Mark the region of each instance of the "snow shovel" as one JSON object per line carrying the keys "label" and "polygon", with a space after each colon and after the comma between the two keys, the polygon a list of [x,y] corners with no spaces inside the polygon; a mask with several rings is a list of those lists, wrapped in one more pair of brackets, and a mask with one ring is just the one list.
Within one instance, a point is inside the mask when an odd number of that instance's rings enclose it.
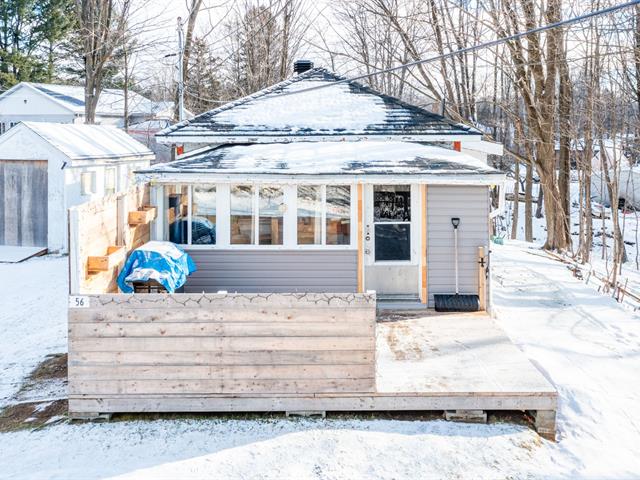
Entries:
{"label": "snow shovel", "polygon": [[454,231],[454,253],[455,275],[455,294],[438,294],[434,295],[435,305],[435,310],[439,312],[471,312],[479,310],[479,299],[478,295],[471,295],[467,294],[463,295],[459,293],[458,258],[458,227],[460,224],[460,218],[454,216],[451,221]]}

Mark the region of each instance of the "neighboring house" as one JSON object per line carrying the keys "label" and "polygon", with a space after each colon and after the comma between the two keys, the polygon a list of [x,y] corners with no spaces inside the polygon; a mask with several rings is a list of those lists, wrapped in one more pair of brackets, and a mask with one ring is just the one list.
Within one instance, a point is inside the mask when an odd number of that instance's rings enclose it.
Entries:
{"label": "neighboring house", "polygon": [[[0,95],[0,135],[22,121],[61,123],[85,123],[85,95],[83,86],[45,84],[21,82]],[[105,89],[101,92],[97,107],[95,124],[123,126],[125,108],[124,91],[116,89]],[[128,91],[128,109],[130,122],[135,123],[154,116],[155,104],[143,96],[133,91]]]}
{"label": "neighboring house", "polygon": [[500,149],[482,147],[481,131],[382,94],[320,68],[306,70],[298,66],[298,74],[279,84],[167,128],[156,135],[160,143],[183,146],[188,152],[175,161],[139,171],[143,179],[151,181],[153,201],[163,213],[155,222],[154,237],[180,244],[191,254],[199,268],[186,283],[186,292],[361,292],[374,289],[380,298],[418,300],[433,306],[433,294],[455,292],[452,217],[460,218],[460,293],[479,293],[479,248],[489,249],[490,187],[504,183],[505,175],[463,151],[496,154]]}
{"label": "neighboring house", "polygon": [[145,145],[156,154],[155,162],[167,162],[171,160],[171,147],[167,145],[159,144],[155,138],[155,134],[171,125],[172,121],[169,119],[157,118],[159,119],[151,119],[135,124],[129,126],[127,133]]}
{"label": "neighboring house", "polygon": [[[175,102],[171,101],[154,101],[152,106],[153,118],[158,119],[165,119],[172,120],[175,116]],[[185,108],[184,113],[186,119],[192,119],[195,115],[191,112]]]}
{"label": "neighboring house", "polygon": [[121,130],[111,126],[83,125],[74,125],[34,122],[22,122],[0,137],[0,245],[38,246],[47,247],[51,251],[67,251],[67,208],[107,195],[127,191],[134,180],[133,170],[147,167],[153,158],[152,152]]}

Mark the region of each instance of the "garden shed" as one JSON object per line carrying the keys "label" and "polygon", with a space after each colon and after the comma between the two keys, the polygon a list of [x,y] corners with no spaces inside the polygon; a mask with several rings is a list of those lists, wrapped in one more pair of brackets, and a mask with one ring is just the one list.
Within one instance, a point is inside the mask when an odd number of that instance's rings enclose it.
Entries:
{"label": "garden shed", "polygon": [[22,122],[0,137],[0,245],[45,247],[54,253],[67,251],[67,209],[73,206],[108,195],[115,195],[127,191],[135,181],[134,171],[148,166],[154,157],[151,151],[118,128],[105,126]]}

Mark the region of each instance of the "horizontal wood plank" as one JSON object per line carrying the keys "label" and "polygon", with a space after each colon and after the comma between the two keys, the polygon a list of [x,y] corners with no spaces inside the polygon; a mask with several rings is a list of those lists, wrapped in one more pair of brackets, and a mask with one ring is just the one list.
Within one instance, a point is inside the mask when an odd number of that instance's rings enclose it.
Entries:
{"label": "horizontal wood plank", "polygon": [[104,309],[97,308],[85,309],[70,309],[69,314],[69,323],[106,323],[110,322],[121,323],[210,323],[222,322],[227,323],[254,323],[291,322],[296,323],[311,322],[320,322],[324,324],[343,323],[356,323],[363,321],[375,324],[375,313],[369,308],[323,308],[313,307],[284,309],[267,307],[251,310],[235,308],[220,308],[210,309],[186,307],[165,309],[157,308],[138,308]]}
{"label": "horizontal wood plank", "polygon": [[72,381],[140,380],[183,380],[187,381],[210,380],[285,380],[308,379],[338,379],[371,378],[376,374],[372,365],[241,365],[227,366],[221,365],[207,366],[75,366],[69,376]]}
{"label": "horizontal wood plank", "polygon": [[361,378],[359,379],[307,379],[239,380],[232,379],[226,380],[121,380],[113,381],[109,380],[99,381],[76,380],[69,383],[69,394],[97,395],[106,394],[169,394],[173,393],[186,394],[248,393],[263,392],[269,392],[275,395],[279,393],[320,393],[345,391],[356,392],[367,392],[375,390],[371,378]]}
{"label": "horizontal wood plank", "polygon": [[74,351],[82,352],[89,351],[184,351],[188,352],[199,351],[223,351],[278,350],[297,350],[301,351],[312,350],[365,350],[374,348],[374,339],[366,337],[211,337],[157,338],[153,337],[139,338],[129,338],[115,337],[107,339],[69,339],[69,348]]}
{"label": "horizontal wood plank", "polygon": [[122,365],[137,366],[192,365],[196,366],[201,365],[209,366],[218,365],[335,365],[361,364],[373,365],[376,353],[372,350],[355,350],[321,351],[317,350],[301,351],[264,351],[170,352],[107,352],[103,351],[89,352],[82,352],[70,351],[69,356],[70,371],[77,366],[115,366]]}
{"label": "horizontal wood plank", "polygon": [[147,323],[76,323],[69,330],[69,338],[79,339],[83,338],[136,337],[280,337],[370,337],[375,334],[375,327],[372,323],[365,320],[351,321],[329,325],[321,322],[313,322],[295,323],[291,322],[233,323],[163,323],[159,324]]}

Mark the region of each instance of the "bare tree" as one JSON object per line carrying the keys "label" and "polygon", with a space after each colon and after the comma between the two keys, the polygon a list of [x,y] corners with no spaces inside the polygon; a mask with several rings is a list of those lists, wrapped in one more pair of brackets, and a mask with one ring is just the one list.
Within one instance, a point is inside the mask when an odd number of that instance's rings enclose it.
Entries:
{"label": "bare tree", "polygon": [[83,47],[85,78],[85,123],[94,123],[97,105],[102,88],[105,68],[116,50],[122,43],[131,7],[132,0],[76,0],[76,12],[78,17],[80,33],[83,40]]}

